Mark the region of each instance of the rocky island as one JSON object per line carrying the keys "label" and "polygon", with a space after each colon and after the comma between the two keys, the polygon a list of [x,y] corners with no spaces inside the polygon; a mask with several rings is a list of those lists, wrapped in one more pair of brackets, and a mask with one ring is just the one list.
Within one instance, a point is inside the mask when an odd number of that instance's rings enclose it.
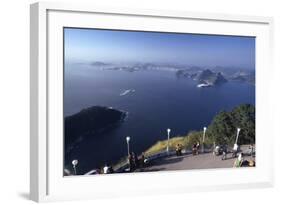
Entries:
{"label": "rocky island", "polygon": [[216,85],[222,84],[226,82],[227,82],[227,80],[221,72],[215,72],[209,69],[199,70],[194,71],[193,69],[187,69],[183,70],[178,70],[176,73],[177,77],[190,78],[198,82],[197,88],[198,87],[210,87]]}
{"label": "rocky island", "polygon": [[[196,76],[196,80],[201,84],[197,85],[200,87],[205,87],[217,85],[227,82],[227,81],[224,77],[220,72],[216,73],[211,71],[212,70],[207,69],[205,70],[204,70]],[[204,86],[199,86],[199,85],[203,85]]]}
{"label": "rocky island", "polygon": [[123,121],[126,116],[126,112],[111,108],[107,107],[99,106],[94,106],[84,109],[77,113],[70,116],[65,117],[64,122],[65,145],[69,145],[77,141],[81,137],[93,136],[98,133],[104,132],[108,129],[112,129],[113,126]]}

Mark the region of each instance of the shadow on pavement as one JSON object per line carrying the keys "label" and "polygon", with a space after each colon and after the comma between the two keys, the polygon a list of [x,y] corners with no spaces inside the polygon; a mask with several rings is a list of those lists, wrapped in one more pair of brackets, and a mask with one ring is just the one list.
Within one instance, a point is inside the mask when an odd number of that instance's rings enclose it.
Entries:
{"label": "shadow on pavement", "polygon": [[165,158],[162,159],[156,160],[155,160],[151,162],[150,166],[161,165],[166,165],[170,164],[177,163],[183,160],[184,156],[179,157]]}
{"label": "shadow on pavement", "polygon": [[165,168],[151,168],[147,167],[149,168],[140,169],[139,172],[151,172],[156,171],[154,172],[158,171],[162,171],[167,169]]}

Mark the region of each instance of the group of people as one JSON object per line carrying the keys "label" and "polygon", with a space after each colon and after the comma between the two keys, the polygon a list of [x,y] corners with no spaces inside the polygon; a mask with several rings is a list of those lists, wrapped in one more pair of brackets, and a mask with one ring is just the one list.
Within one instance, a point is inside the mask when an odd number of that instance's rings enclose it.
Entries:
{"label": "group of people", "polygon": [[195,143],[194,143],[192,147],[192,154],[194,155],[198,155],[199,154],[199,150],[200,144],[199,142]]}
{"label": "group of people", "polygon": [[[133,152],[132,152],[128,155],[129,171],[131,172],[139,168],[144,168],[145,166],[145,154],[143,153],[139,156],[138,156]],[[238,150],[240,150],[238,145],[236,143],[233,148],[233,152],[232,157],[237,159],[234,162],[234,167],[249,166],[255,166],[255,161],[253,160],[244,160],[243,155],[244,154]],[[227,153],[228,153],[227,149],[227,145],[222,145],[224,146],[216,146],[214,149],[214,155],[218,155],[222,154],[222,160],[228,159],[227,158]],[[105,165],[102,169],[97,172],[100,174],[109,174],[114,173],[113,167],[111,166]],[[194,155],[198,155],[199,151],[200,143],[198,142],[193,144],[192,149],[192,154]],[[177,144],[176,147],[176,156],[181,156],[183,147],[181,144]],[[254,145],[250,145],[249,150],[250,148],[250,155],[254,157]]]}
{"label": "group of people", "polygon": [[234,163],[233,167],[237,167],[248,166],[253,167],[255,166],[255,162],[254,158],[255,150],[254,150],[255,148],[253,144],[252,144],[249,146],[250,152],[248,155],[250,155],[252,158],[249,160],[245,160],[244,158],[244,154],[241,152],[239,153],[237,158],[234,162]]}
{"label": "group of people", "polygon": [[228,147],[226,144],[225,145],[219,146],[220,145],[215,146],[213,151],[213,155],[218,156],[218,155],[222,155],[222,158],[220,159],[224,160],[227,159]]}
{"label": "group of people", "polygon": [[243,153],[239,153],[238,157],[237,158],[234,162],[233,168],[234,167],[240,167],[247,166],[254,167],[255,165],[255,160],[245,160],[243,156]]}
{"label": "group of people", "polygon": [[111,166],[107,166],[106,164],[103,168],[103,172],[101,173],[106,174],[110,174],[114,173],[113,167]]}
{"label": "group of people", "polygon": [[92,171],[87,174],[110,174],[114,173],[114,170],[112,166],[108,166],[106,163],[104,166],[99,169],[92,170]]}
{"label": "group of people", "polygon": [[145,165],[145,156],[143,152],[139,157],[133,152],[131,153],[130,153],[128,157],[129,167],[130,171],[132,171],[138,168],[143,168]]}

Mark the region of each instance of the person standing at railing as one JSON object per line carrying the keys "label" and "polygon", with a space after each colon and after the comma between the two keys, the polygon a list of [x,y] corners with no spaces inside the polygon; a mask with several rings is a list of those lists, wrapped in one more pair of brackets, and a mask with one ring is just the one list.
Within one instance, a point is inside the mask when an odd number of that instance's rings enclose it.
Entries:
{"label": "person standing at railing", "polygon": [[220,159],[225,160],[227,157],[228,148],[226,144],[225,143],[222,147],[222,158]]}
{"label": "person standing at railing", "polygon": [[182,148],[181,144],[177,144],[176,149],[176,154],[177,156],[181,156],[182,154]]}
{"label": "person standing at railing", "polygon": [[131,171],[133,170],[133,163],[132,154],[129,154],[128,159],[130,172]]}
{"label": "person standing at railing", "polygon": [[130,155],[131,157],[130,156],[131,160],[130,162],[129,160],[130,166],[130,171],[134,171],[137,167],[137,162],[138,164],[137,160],[138,160],[136,155],[133,151]]}
{"label": "person standing at railing", "polygon": [[199,150],[200,144],[201,143],[197,142],[196,149],[196,154],[198,155],[199,154]]}
{"label": "person standing at railing", "polygon": [[114,172],[114,170],[112,166],[109,166],[108,171],[109,174],[113,174]]}
{"label": "person standing at railing", "polygon": [[195,155],[197,154],[197,144],[195,144],[197,143],[193,144],[192,150],[192,154]]}
{"label": "person standing at railing", "polygon": [[143,152],[140,157],[140,161],[139,159],[140,163],[140,167],[143,168],[145,164],[145,156]]}
{"label": "person standing at railing", "polygon": [[109,168],[106,164],[103,169],[103,173],[106,174],[108,174]]}
{"label": "person standing at railing", "polygon": [[135,168],[139,168],[139,160],[137,154],[134,154],[134,160]]}
{"label": "person standing at railing", "polygon": [[250,156],[253,157],[254,155],[254,145],[252,143],[249,148],[250,150]]}

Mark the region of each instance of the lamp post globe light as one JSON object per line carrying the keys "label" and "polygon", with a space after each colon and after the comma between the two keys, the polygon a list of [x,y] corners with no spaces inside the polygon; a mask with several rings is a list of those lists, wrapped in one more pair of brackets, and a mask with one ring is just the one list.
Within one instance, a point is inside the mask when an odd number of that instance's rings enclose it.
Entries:
{"label": "lamp post globe light", "polygon": [[127,136],[126,138],[127,146],[128,158],[130,154],[130,152],[129,142],[130,140],[130,136]]}
{"label": "lamp post globe light", "polygon": [[72,161],[72,162],[73,167],[74,171],[75,176],[77,174],[76,167],[78,163],[78,160],[76,159]]}
{"label": "lamp post globe light", "polygon": [[205,126],[203,129],[203,133],[202,146],[202,153],[204,153],[204,148],[205,136],[207,128]]}
{"label": "lamp post globe light", "polygon": [[167,151],[166,149],[167,153],[169,153],[169,142],[171,129],[169,127],[167,130]]}

